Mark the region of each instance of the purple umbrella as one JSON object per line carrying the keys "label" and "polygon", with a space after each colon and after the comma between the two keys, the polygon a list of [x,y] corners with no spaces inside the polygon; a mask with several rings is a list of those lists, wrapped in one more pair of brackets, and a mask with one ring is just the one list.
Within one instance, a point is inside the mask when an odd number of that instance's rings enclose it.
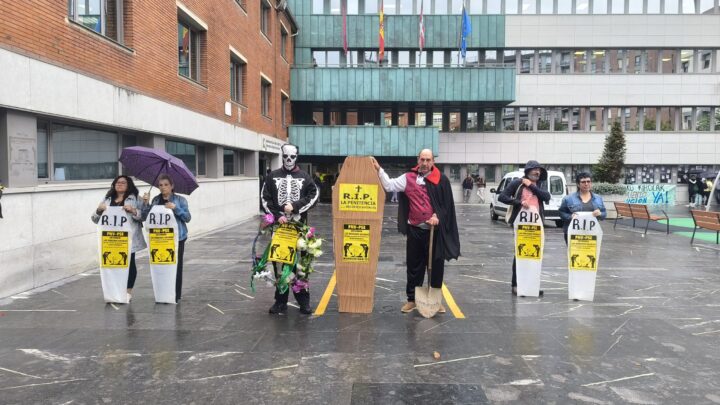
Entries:
{"label": "purple umbrella", "polygon": [[119,160],[122,163],[126,173],[157,187],[157,179],[160,174],[168,174],[173,180],[175,192],[189,195],[199,186],[194,176],[182,160],[164,151],[138,146],[124,148]]}

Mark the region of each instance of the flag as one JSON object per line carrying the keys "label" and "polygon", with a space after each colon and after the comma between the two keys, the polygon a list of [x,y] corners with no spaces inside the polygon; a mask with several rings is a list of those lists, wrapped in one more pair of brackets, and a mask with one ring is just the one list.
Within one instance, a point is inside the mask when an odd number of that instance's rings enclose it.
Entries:
{"label": "flag", "polygon": [[347,26],[347,7],[345,2],[343,2],[342,5],[342,27],[343,47],[344,51],[347,56],[348,50]]}
{"label": "flag", "polygon": [[461,55],[465,60],[467,49],[467,38],[471,33],[472,31],[470,18],[466,8],[465,1],[463,1],[462,15],[461,34]]}
{"label": "flag", "polygon": [[381,1],[379,13],[379,47],[378,62],[381,63],[384,58],[385,48],[384,21],[384,6],[382,1]]}
{"label": "flag", "polygon": [[421,0],[421,5],[419,19],[419,39],[418,37],[419,44],[419,48],[421,52],[423,51],[425,44],[425,28],[424,24],[423,5],[423,0]]}

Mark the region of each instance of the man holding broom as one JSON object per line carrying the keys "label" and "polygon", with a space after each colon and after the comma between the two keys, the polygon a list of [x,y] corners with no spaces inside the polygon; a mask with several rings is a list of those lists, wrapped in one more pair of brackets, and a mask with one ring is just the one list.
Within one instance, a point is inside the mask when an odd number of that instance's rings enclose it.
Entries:
{"label": "man holding broom", "polygon": [[[406,250],[407,274],[406,292],[408,301],[400,310],[407,314],[415,309],[415,288],[422,286],[425,276],[425,267],[429,261],[430,234],[433,234],[430,286],[438,289],[442,287],[444,270],[444,261],[458,258],[460,254],[460,245],[453,196],[449,179],[434,166],[433,152],[429,149],[423,149],[418,156],[417,165],[408,172],[394,179],[389,177],[373,157],[372,161],[385,191],[399,193],[398,222],[398,231],[407,236]],[[441,302],[438,312],[445,313],[444,307]]]}

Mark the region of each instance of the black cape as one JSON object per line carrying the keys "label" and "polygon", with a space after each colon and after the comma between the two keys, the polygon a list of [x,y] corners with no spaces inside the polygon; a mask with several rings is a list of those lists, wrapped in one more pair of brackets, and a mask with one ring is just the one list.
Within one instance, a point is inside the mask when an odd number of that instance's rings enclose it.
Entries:
{"label": "black cape", "polygon": [[[445,175],[441,175],[438,184],[434,184],[426,178],[425,182],[433,209],[437,215],[439,220],[439,224],[435,231],[437,234],[437,242],[433,248],[433,257],[446,260],[457,259],[460,255],[460,248],[459,235],[456,218],[454,202],[450,181]],[[399,193],[398,221],[398,230],[403,236],[407,234],[409,206],[409,200],[404,193]]]}

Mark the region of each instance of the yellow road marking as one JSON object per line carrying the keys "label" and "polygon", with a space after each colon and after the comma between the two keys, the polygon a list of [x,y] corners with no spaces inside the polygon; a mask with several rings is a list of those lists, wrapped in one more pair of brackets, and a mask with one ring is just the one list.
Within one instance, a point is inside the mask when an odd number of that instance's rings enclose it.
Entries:
{"label": "yellow road marking", "polygon": [[335,270],[332,275],[320,301],[314,313],[315,316],[320,316],[324,314],[335,287],[336,283],[336,275]]}
{"label": "yellow road marking", "polygon": [[449,308],[453,314],[457,319],[465,319],[465,316],[456,303],[452,295],[449,290],[443,282],[442,289],[443,295],[446,302]]}

